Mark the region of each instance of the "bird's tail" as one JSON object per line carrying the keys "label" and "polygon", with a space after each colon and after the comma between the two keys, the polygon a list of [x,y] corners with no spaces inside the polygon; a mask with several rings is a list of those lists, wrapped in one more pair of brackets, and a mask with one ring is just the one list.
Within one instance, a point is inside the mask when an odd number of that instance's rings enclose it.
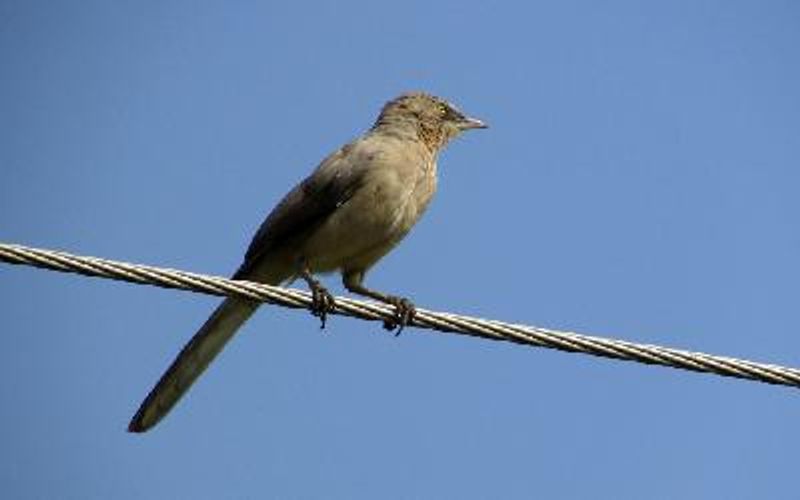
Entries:
{"label": "bird's tail", "polygon": [[156,424],[166,415],[224,347],[227,342],[248,318],[253,314],[260,304],[236,298],[226,298],[189,342],[185,346],[145,399],[127,427],[130,432],[145,432]]}

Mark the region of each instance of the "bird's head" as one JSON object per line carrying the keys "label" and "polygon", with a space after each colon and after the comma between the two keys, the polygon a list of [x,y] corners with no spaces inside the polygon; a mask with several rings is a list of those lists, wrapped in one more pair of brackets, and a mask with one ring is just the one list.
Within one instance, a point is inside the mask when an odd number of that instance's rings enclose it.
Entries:
{"label": "bird's head", "polygon": [[375,127],[394,127],[413,128],[421,140],[430,148],[435,151],[445,146],[447,142],[466,130],[487,127],[481,120],[467,116],[456,107],[443,99],[432,95],[420,92],[414,92],[401,95],[385,104],[376,122]]}

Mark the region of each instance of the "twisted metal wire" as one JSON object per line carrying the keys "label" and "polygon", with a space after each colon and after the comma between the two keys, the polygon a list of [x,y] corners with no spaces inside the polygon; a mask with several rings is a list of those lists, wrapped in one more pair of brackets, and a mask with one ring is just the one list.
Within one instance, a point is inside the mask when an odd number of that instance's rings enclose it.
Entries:
{"label": "twisted metal wire", "polygon": [[[524,345],[543,347],[615,359],[669,367],[745,379],[772,384],[800,387],[800,369],[677,349],[585,335],[421,309],[417,309],[410,326],[495,340],[502,340]],[[310,308],[312,301],[309,292],[170,269],[122,262],[12,244],[0,244],[0,261],[83,275],[184,290],[220,296],[236,296],[291,308]],[[338,296],[331,313],[375,321],[391,320],[394,316],[393,307],[384,304],[364,301]]]}

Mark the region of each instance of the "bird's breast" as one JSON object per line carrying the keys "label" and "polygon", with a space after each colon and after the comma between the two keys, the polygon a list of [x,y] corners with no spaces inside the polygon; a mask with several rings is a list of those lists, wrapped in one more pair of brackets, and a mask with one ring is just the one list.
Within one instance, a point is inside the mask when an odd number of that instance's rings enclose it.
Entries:
{"label": "bird's breast", "polygon": [[427,208],[436,190],[436,165],[434,161],[417,161],[407,163],[403,168],[387,169],[375,169],[372,182],[367,182],[366,201],[371,207],[374,217],[371,221],[377,231],[384,230],[390,236],[403,237],[419,219]]}
{"label": "bird's breast", "polygon": [[309,259],[319,271],[328,271],[345,267],[367,268],[395,246],[408,232],[424,213],[436,190],[436,164],[434,160],[403,158],[407,161],[388,161],[385,157],[376,162],[365,173],[356,192],[331,215],[307,242],[306,253]]}

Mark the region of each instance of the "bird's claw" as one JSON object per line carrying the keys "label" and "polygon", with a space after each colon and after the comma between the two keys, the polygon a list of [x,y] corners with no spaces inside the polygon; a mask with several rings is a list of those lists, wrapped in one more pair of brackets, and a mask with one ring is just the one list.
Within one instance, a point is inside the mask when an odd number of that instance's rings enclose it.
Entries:
{"label": "bird's claw", "polygon": [[313,315],[320,318],[321,322],[320,329],[324,329],[326,324],[327,314],[334,309],[335,301],[334,296],[329,292],[320,283],[314,283],[310,285],[312,297],[312,303],[310,309]]}
{"label": "bird's claw", "polygon": [[416,311],[414,304],[406,298],[400,297],[390,296],[387,301],[395,307],[395,314],[393,318],[388,320],[384,320],[384,328],[391,331],[397,328],[395,336],[399,336],[403,329],[413,321]]}

